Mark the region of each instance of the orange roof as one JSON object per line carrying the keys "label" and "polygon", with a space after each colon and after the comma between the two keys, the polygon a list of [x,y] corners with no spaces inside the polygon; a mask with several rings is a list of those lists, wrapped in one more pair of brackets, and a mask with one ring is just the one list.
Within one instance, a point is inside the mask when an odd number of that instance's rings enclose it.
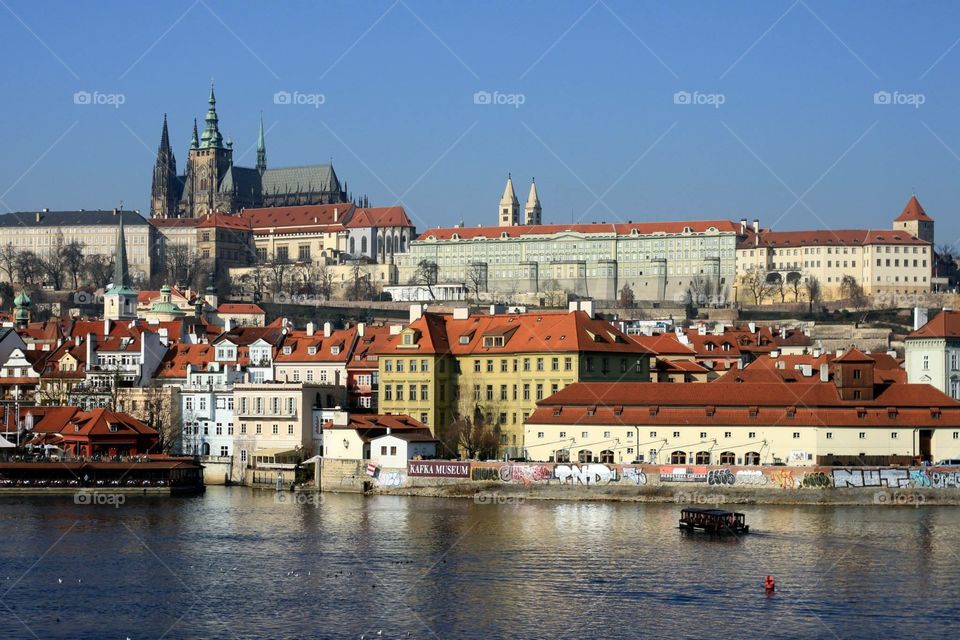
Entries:
{"label": "orange roof", "polygon": [[835,358],[834,362],[853,363],[870,363],[875,362],[874,359],[856,348],[851,348],[843,353],[840,357]]}
{"label": "orange roof", "polygon": [[919,202],[915,195],[910,197],[910,199],[901,214],[894,220],[898,222],[911,221],[919,221],[932,222],[933,220],[928,216]]}
{"label": "orange roof", "polygon": [[481,237],[494,239],[504,236],[511,238],[539,235],[547,235],[568,232],[587,234],[599,234],[628,236],[634,233],[642,235],[660,233],[679,234],[688,228],[694,233],[703,233],[712,228],[722,232],[735,232],[740,228],[729,220],[709,220],[703,221],[608,223],[524,225],[507,227],[492,226],[484,227],[461,227],[429,229],[418,236],[417,240],[451,240],[455,234],[460,239],[470,239]]}
{"label": "orange roof", "polygon": [[[605,320],[592,318],[583,311],[568,312],[548,312],[517,314],[473,315],[464,320],[454,319],[452,315],[427,313],[409,326],[420,333],[416,348],[402,347],[402,333],[392,337],[380,354],[413,355],[420,353],[443,353],[485,355],[544,352],[605,352],[650,355],[649,349],[629,339],[627,335]],[[490,346],[484,337],[503,337],[503,346]]]}
{"label": "orange roof", "polygon": [[208,344],[176,344],[170,346],[155,373],[153,377],[166,379],[171,378],[179,379],[187,377],[187,366],[191,365],[196,369],[206,369],[207,364],[214,361],[214,349]]}
{"label": "orange roof", "polygon": [[678,339],[675,333],[662,333],[664,334],[644,335],[629,335],[630,339],[653,352],[659,355],[677,355],[694,356],[694,351],[690,346],[682,344]]}
{"label": "orange roof", "polygon": [[[305,331],[292,331],[287,334],[280,349],[275,358],[275,362],[279,364],[290,362],[346,362],[349,358],[356,334],[356,328],[332,331],[330,337],[326,337],[321,333],[308,336]],[[336,355],[331,352],[334,347],[340,349]]]}
{"label": "orange roof", "polygon": [[944,310],[939,313],[917,330],[908,335],[906,339],[917,338],[953,338],[960,337],[960,312],[951,310]]}

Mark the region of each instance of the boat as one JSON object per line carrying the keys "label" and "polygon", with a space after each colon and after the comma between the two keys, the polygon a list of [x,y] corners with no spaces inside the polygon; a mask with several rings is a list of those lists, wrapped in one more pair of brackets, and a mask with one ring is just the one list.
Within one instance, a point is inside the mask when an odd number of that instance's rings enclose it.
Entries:
{"label": "boat", "polygon": [[699,529],[707,532],[719,534],[730,533],[749,533],[749,526],[745,522],[745,514],[716,509],[697,507],[688,507],[681,510],[679,528],[691,531]]}

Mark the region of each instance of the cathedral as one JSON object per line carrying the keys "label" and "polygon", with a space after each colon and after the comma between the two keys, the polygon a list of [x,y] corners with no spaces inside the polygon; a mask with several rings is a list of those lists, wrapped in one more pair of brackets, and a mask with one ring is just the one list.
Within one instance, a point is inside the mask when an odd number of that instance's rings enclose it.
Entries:
{"label": "cathedral", "polygon": [[327,204],[348,202],[346,187],[342,187],[331,164],[313,165],[267,169],[267,163],[262,116],[257,145],[257,160],[254,168],[233,165],[231,138],[224,139],[220,132],[212,83],[203,134],[199,135],[195,120],[184,175],[178,175],[175,157],[170,144],[166,115],[164,119],[160,143],[153,175],[150,213],[154,218],[200,217],[213,212],[233,213],[248,208]]}

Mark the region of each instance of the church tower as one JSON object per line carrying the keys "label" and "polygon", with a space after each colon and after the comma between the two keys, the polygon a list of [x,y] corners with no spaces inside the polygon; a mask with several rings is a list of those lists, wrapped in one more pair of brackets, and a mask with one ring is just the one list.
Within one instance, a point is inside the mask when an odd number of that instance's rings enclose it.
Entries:
{"label": "church tower", "polygon": [[500,201],[499,218],[499,226],[515,226],[519,224],[519,202],[515,193],[511,175],[508,173],[508,178],[503,195]]}
{"label": "church tower", "polygon": [[116,212],[120,218],[117,236],[117,242],[115,252],[115,266],[113,280],[111,286],[104,294],[104,318],[110,320],[137,319],[137,291],[131,288],[128,272],[128,267],[123,226],[123,211]]}
{"label": "church tower", "polygon": [[261,111],[257,147],[257,155],[256,168],[262,177],[267,168],[266,161],[265,141],[263,124],[262,113]]}
{"label": "church tower", "polygon": [[150,217],[167,218],[177,216],[178,196],[176,185],[177,177],[176,162],[169,138],[166,113],[164,114],[161,139],[157,154],[152,183]]}
{"label": "church tower", "polygon": [[221,178],[228,171],[232,164],[232,150],[229,145],[225,145],[218,127],[218,117],[216,111],[216,100],[212,82],[208,103],[208,109],[205,119],[206,127],[199,140],[196,139],[196,128],[188,157],[189,171],[186,188],[190,189],[190,209],[189,213],[191,217],[201,217],[216,210],[216,198]]}
{"label": "church tower", "polygon": [[922,240],[932,243],[934,242],[934,220],[926,214],[915,195],[913,195],[902,212],[895,220],[893,226],[894,230],[904,230],[916,237]]}
{"label": "church tower", "polygon": [[542,208],[538,196],[535,179],[532,179],[529,195],[525,207],[525,214],[524,225],[540,225],[542,218]]}

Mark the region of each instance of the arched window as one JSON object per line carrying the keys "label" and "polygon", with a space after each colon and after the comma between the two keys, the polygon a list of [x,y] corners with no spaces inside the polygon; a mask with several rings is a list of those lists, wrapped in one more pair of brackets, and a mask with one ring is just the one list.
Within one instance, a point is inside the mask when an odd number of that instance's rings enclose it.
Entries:
{"label": "arched window", "polygon": [[593,462],[593,456],[592,451],[588,450],[580,450],[578,454],[578,463],[589,463]]}
{"label": "arched window", "polygon": [[614,464],[614,452],[611,450],[602,450],[600,456],[600,462],[606,464]]}
{"label": "arched window", "polygon": [[736,457],[734,452],[729,451],[725,451],[720,454],[720,465],[735,465],[735,461]]}
{"label": "arched window", "polygon": [[400,238],[399,252],[404,252],[406,247],[406,237],[403,235],[401,235]]}
{"label": "arched window", "polygon": [[361,238],[361,253],[366,255],[367,251],[367,239],[365,236]]}
{"label": "arched window", "polygon": [[699,465],[709,465],[711,456],[709,451],[700,451],[695,454],[695,463]]}
{"label": "arched window", "polygon": [[354,238],[350,238],[349,243],[349,253],[354,255],[355,251],[355,240]]}
{"label": "arched window", "polygon": [[670,464],[685,464],[687,457],[685,452],[681,451],[675,451],[671,453]]}
{"label": "arched window", "polygon": [[202,445],[201,450],[201,455],[205,456],[209,456],[210,454],[210,444],[206,442],[205,441]]}
{"label": "arched window", "polygon": [[393,254],[394,251],[393,238],[392,236],[387,236],[386,250],[387,254]]}
{"label": "arched window", "polygon": [[757,452],[747,452],[744,457],[744,465],[760,465],[760,454]]}
{"label": "arched window", "polygon": [[570,463],[570,454],[569,449],[560,449],[555,451],[555,461],[558,463]]}

